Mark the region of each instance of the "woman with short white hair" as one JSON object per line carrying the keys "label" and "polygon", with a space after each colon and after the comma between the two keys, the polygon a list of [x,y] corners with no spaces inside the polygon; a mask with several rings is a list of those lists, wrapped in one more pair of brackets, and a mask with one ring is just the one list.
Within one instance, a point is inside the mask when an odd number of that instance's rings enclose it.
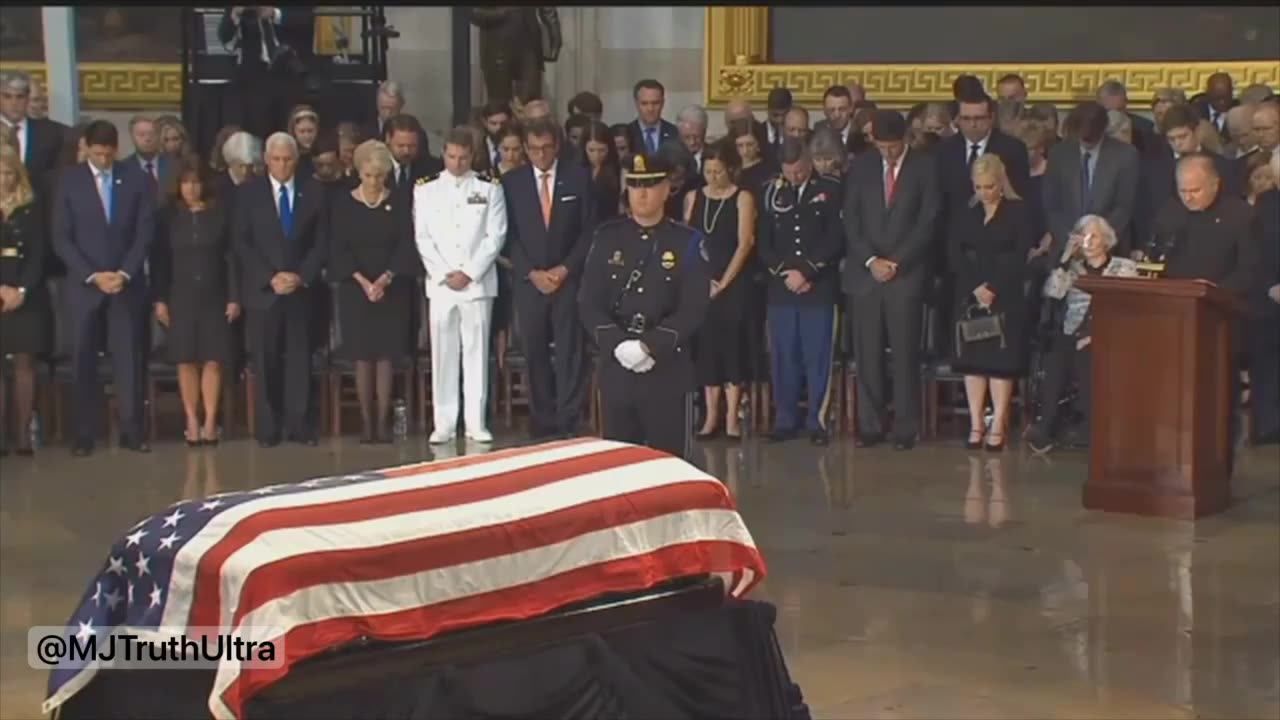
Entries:
{"label": "woman with short white hair", "polygon": [[1044,286],[1044,296],[1056,302],[1054,317],[1055,332],[1044,358],[1045,375],[1040,394],[1041,413],[1028,435],[1028,443],[1035,452],[1047,452],[1053,446],[1060,401],[1073,377],[1078,387],[1077,409],[1083,417],[1083,423],[1074,433],[1078,441],[1087,440],[1089,417],[1092,309],[1090,294],[1075,287],[1076,279],[1086,275],[1128,277],[1137,277],[1137,264],[1132,260],[1110,254],[1118,242],[1116,232],[1106,219],[1097,215],[1086,215],[1077,221],[1059,258]]}
{"label": "woman with short white hair", "polygon": [[330,279],[337,280],[339,359],[353,363],[363,426],[361,444],[391,442],[387,427],[391,399],[393,364],[409,358],[414,279],[419,269],[413,234],[411,199],[407,194],[393,194],[385,182],[393,167],[392,156],[386,144],[372,139],[356,147],[353,160],[361,183],[348,193],[335,193],[327,228],[331,252]]}

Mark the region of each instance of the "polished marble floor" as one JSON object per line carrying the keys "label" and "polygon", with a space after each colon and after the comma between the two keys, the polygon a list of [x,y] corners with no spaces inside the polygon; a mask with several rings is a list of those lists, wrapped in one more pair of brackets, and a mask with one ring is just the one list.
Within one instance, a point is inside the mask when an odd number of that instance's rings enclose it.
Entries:
{"label": "polished marble floor", "polygon": [[[923,718],[1219,718],[1227,720],[1280,717],[1280,449],[1249,449],[1233,483],[1237,503],[1228,512],[1195,524],[1088,512],[1079,503],[1086,468],[1084,454],[967,453],[955,443],[926,444],[907,454],[887,449],[858,450],[840,442],[820,451],[802,442],[771,446],[750,442],[702,447],[701,463],[729,484],[771,570],[759,594],[780,607],[779,640],[816,718],[825,720]],[[62,447],[43,450],[33,459],[0,459],[0,718],[36,718],[47,678],[26,666],[26,627],[64,623],[110,543],[136,520],[179,499],[413,461],[432,456],[421,438],[390,448],[366,448],[349,440],[322,442],[319,448],[283,447],[265,451],[244,440],[194,452],[176,443],[160,445],[147,457],[107,449],[89,460],[74,459]]]}

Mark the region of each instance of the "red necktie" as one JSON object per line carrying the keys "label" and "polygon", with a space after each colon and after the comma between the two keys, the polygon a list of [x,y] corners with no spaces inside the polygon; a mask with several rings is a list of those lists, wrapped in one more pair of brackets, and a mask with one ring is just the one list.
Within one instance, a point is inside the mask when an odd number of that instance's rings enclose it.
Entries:
{"label": "red necktie", "polygon": [[891,206],[893,201],[896,189],[896,183],[897,167],[896,163],[890,163],[886,169],[884,182],[885,186],[885,197],[886,207]]}

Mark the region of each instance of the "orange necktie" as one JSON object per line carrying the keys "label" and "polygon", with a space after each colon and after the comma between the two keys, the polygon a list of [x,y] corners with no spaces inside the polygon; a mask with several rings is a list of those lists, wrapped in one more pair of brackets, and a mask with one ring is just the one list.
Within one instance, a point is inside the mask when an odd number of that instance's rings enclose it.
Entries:
{"label": "orange necktie", "polygon": [[552,209],[552,192],[550,184],[550,172],[544,172],[541,177],[541,206],[544,223],[549,228]]}

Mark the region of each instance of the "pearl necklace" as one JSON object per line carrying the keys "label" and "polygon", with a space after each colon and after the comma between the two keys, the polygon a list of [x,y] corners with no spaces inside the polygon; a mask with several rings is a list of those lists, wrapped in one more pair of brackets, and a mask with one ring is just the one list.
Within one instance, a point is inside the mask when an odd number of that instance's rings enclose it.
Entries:
{"label": "pearl necklace", "polygon": [[376,209],[382,201],[384,193],[380,193],[377,199],[372,203],[369,202],[362,185],[357,188],[361,201],[368,209]]}
{"label": "pearl necklace", "polygon": [[[713,214],[704,208],[704,215],[702,219],[702,225],[706,235],[712,235],[717,224],[720,215],[723,210],[728,199],[733,196],[732,194],[723,198],[712,198],[704,192],[703,194],[708,208],[713,200],[719,203]],[[708,218],[710,221],[708,225]]]}

